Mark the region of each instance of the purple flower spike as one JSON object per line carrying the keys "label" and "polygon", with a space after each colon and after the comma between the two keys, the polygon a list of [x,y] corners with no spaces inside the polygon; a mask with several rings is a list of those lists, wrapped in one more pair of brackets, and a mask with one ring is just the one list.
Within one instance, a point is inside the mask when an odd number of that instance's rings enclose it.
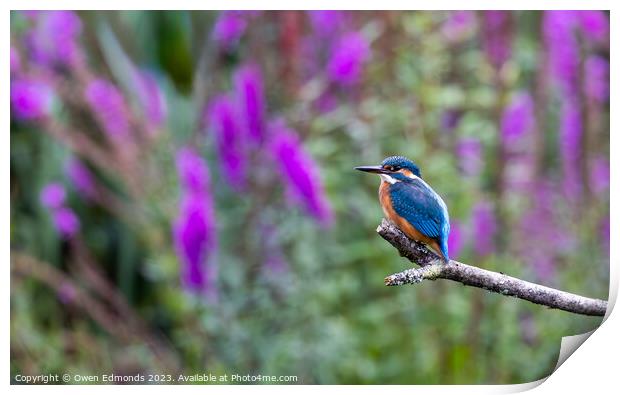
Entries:
{"label": "purple flower spike", "polygon": [[72,11],[42,11],[35,14],[32,18],[36,23],[32,31],[30,31],[27,37],[27,41],[30,55],[33,61],[43,66],[52,66],[58,64],[70,66],[74,65],[80,58],[80,50],[78,42],[82,27],[81,22],[77,14]]}
{"label": "purple flower spike", "polygon": [[213,38],[222,52],[230,52],[235,48],[246,29],[247,23],[243,13],[236,11],[222,11],[217,18],[213,31]]}
{"label": "purple flower spike", "polygon": [[247,132],[246,135],[256,142],[262,141],[264,133],[265,113],[265,102],[263,86],[261,75],[259,69],[255,66],[245,66],[238,70],[235,74],[234,78],[236,95],[239,101],[239,106],[242,112],[242,116],[244,126]]}
{"label": "purple flower spike", "polygon": [[333,81],[344,86],[352,85],[357,83],[361,77],[363,66],[370,56],[370,48],[368,43],[361,33],[353,32],[342,36],[332,50],[330,59],[327,68],[329,76]]}
{"label": "purple flower spike", "polygon": [[65,172],[78,192],[86,199],[93,199],[96,195],[96,186],[93,175],[86,165],[76,158],[72,158],[67,164],[65,168]]}
{"label": "purple flower spike", "polygon": [[121,92],[111,83],[104,79],[96,79],[89,83],[86,89],[85,96],[96,118],[101,125],[106,134],[115,141],[122,142],[128,138],[130,133],[129,128],[128,112],[125,100]]}
{"label": "purple flower spike", "polygon": [[209,193],[209,186],[210,180],[209,171],[205,162],[195,151],[189,148],[183,148],[178,153],[176,157],[176,163],[182,187],[186,190],[195,193]]}
{"label": "purple flower spike", "polygon": [[468,176],[478,176],[483,166],[482,153],[482,144],[477,138],[464,138],[459,141],[456,149],[461,171]]}
{"label": "purple flower spike", "polygon": [[214,245],[214,229],[211,214],[201,195],[190,194],[183,198],[179,216],[174,225],[173,232],[177,254],[183,264],[182,275],[183,284],[189,289],[195,291],[205,290],[213,282],[214,278],[208,278],[208,266],[213,264],[206,261]]}
{"label": "purple flower spike", "polygon": [[177,165],[184,197],[181,199],[179,215],[173,226],[173,237],[177,254],[182,264],[182,278],[184,286],[193,291],[203,291],[211,294],[214,290],[216,266],[210,258],[216,246],[216,234],[213,204],[209,186],[209,175],[207,165],[192,149],[184,148],[177,155]]}
{"label": "purple flower spike", "polygon": [[74,286],[67,282],[61,284],[61,286],[57,293],[57,296],[61,303],[66,304],[72,303],[76,298],[78,293]]}
{"label": "purple flower spike", "polygon": [[333,111],[338,108],[338,98],[336,94],[332,91],[328,89],[326,90],[315,100],[314,105],[317,111],[324,114]]}
{"label": "purple flower spike", "polygon": [[610,217],[608,216],[601,220],[599,233],[600,237],[601,246],[604,250],[606,255],[610,255]]}
{"label": "purple flower spike", "polygon": [[78,218],[74,212],[70,209],[66,207],[60,207],[52,212],[54,224],[58,232],[65,238],[70,238],[78,232],[80,228],[80,223]]}
{"label": "purple flower spike", "polygon": [[164,94],[159,86],[155,77],[151,74],[147,72],[136,72],[136,78],[137,96],[145,116],[148,122],[155,127],[159,127],[165,122],[167,114],[167,107]]}
{"label": "purple flower spike", "polygon": [[41,204],[51,212],[54,225],[57,231],[65,238],[71,238],[79,230],[80,226],[79,220],[74,212],[69,208],[65,206],[66,193],[64,188],[61,184],[55,183],[50,183],[43,188],[40,195]]}
{"label": "purple flower spike", "polygon": [[309,17],[313,32],[320,37],[326,37],[332,39],[339,31],[344,22],[345,17],[345,13],[341,11],[316,10],[306,12]]}
{"label": "purple flower spike", "polygon": [[482,20],[483,40],[483,48],[491,64],[497,69],[501,68],[506,61],[510,58],[512,50],[512,21],[510,11],[484,11]]}
{"label": "purple flower spike", "polygon": [[288,270],[289,266],[285,259],[279,255],[271,255],[266,259],[264,263],[264,267],[268,269],[271,273],[278,274],[284,273]]}
{"label": "purple flower spike", "polygon": [[580,110],[578,105],[569,99],[564,102],[562,106],[561,122],[560,127],[560,148],[564,172],[564,182],[565,192],[570,196],[574,198],[578,197],[581,191],[581,183],[578,178],[573,175],[575,166],[581,161],[581,141],[583,130]]}
{"label": "purple flower spike", "polygon": [[442,130],[449,132],[451,132],[458,126],[463,115],[461,111],[452,109],[448,109],[443,112],[441,116],[441,120],[440,121]]}
{"label": "purple flower spike", "polygon": [[53,100],[53,94],[52,89],[44,82],[22,79],[11,81],[10,91],[11,109],[17,120],[27,121],[39,119],[48,116],[51,111]]}
{"label": "purple flower spike", "polygon": [[473,210],[473,223],[474,233],[476,236],[474,246],[475,253],[481,256],[485,256],[493,252],[495,248],[494,243],[494,239],[497,229],[497,225],[492,205],[483,201],[476,205]]}
{"label": "purple flower spike", "polygon": [[531,206],[520,219],[520,231],[522,235],[520,246],[521,251],[520,255],[529,263],[539,278],[547,280],[553,277],[555,270],[555,260],[563,254],[574,253],[576,241],[563,224],[556,217],[556,204],[558,197],[558,189],[552,182],[538,181],[533,186],[530,198]]}
{"label": "purple flower spike", "polygon": [[448,249],[452,258],[456,259],[461,251],[463,244],[463,240],[461,226],[460,222],[456,221],[452,221],[450,227],[450,231],[448,239]]}
{"label": "purple flower spike", "polygon": [[581,27],[585,35],[593,41],[603,41],[609,37],[609,20],[604,11],[592,10],[586,10],[584,11],[578,11],[578,16]]}
{"label": "purple flower spike", "polygon": [[579,61],[578,44],[575,37],[574,30],[577,14],[573,11],[545,11],[543,19],[543,32],[545,43],[547,47],[550,64],[551,77],[564,89],[564,94],[573,95],[577,92],[577,79],[579,68]]}
{"label": "purple flower spike", "polygon": [[531,130],[534,125],[534,108],[532,99],[528,93],[522,93],[515,96],[507,108],[504,109],[501,121],[501,131],[503,140],[506,145],[510,145],[518,142],[524,134]]}
{"label": "purple flower spike", "polygon": [[462,41],[470,35],[475,27],[476,19],[475,13],[472,11],[452,11],[442,25],[441,30],[442,33],[447,40],[454,43]]}
{"label": "purple flower spike", "polygon": [[30,21],[36,21],[37,17],[42,13],[46,11],[34,10],[24,10],[20,12],[24,17]]}
{"label": "purple flower spike", "polygon": [[597,194],[603,193],[609,189],[610,183],[610,173],[609,160],[603,157],[599,157],[594,159],[593,164],[591,171],[590,179],[593,192]]}
{"label": "purple flower spike", "polygon": [[313,216],[319,223],[328,226],[332,220],[332,212],[319,177],[319,173],[316,164],[303,148],[301,143],[293,131],[289,129],[279,120],[270,125],[270,132],[273,137],[271,148],[272,155],[278,166],[289,197],[296,203],[301,205],[309,215]]}
{"label": "purple flower spike", "polygon": [[12,46],[10,48],[10,72],[11,74],[15,74],[19,72],[21,67],[21,63],[20,56],[19,52]]}
{"label": "purple flower spike", "polygon": [[610,88],[609,76],[610,70],[610,63],[605,59],[598,56],[591,56],[586,60],[585,67],[585,72],[586,76],[585,83],[585,90],[587,95],[590,99],[600,103],[603,102],[609,98]]}
{"label": "purple flower spike", "polygon": [[219,95],[211,101],[208,111],[208,123],[214,134],[219,154],[219,160],[222,170],[226,175],[226,181],[233,187],[237,189],[242,189],[245,185],[245,181],[246,161],[244,149],[244,142],[239,123],[239,116],[236,107],[230,97],[223,95]]}
{"label": "purple flower spike", "polygon": [[40,194],[40,201],[43,206],[49,209],[57,209],[63,206],[66,198],[66,192],[64,188],[61,184],[57,183],[50,183],[45,186],[42,190]]}

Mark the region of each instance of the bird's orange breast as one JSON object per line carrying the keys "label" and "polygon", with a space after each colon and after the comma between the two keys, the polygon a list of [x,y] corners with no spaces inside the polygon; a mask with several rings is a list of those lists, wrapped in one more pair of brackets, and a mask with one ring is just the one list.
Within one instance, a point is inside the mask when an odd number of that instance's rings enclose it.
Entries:
{"label": "bird's orange breast", "polygon": [[384,213],[385,217],[391,221],[411,239],[423,242],[432,248],[441,256],[443,255],[437,241],[423,234],[402,217],[395,212],[393,206],[389,191],[390,184],[387,182],[382,180],[379,189],[379,195],[380,203]]}

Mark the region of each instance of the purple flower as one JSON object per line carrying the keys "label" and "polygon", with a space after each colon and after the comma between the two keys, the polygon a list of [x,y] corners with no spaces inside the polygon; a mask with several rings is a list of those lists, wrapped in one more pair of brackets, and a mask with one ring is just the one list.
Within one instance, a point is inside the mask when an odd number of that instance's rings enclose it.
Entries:
{"label": "purple flower", "polygon": [[246,29],[247,23],[243,13],[239,11],[222,11],[219,15],[215,23],[213,30],[213,38],[222,52],[229,52],[235,48]]}
{"label": "purple flower", "polygon": [[338,107],[338,101],[337,97],[332,90],[326,89],[313,103],[314,108],[321,113],[325,114],[334,110]]}
{"label": "purple flower", "polygon": [[323,72],[325,68],[324,61],[325,56],[324,52],[328,46],[328,42],[325,40],[318,40],[312,36],[305,36],[300,39],[298,51],[298,55],[300,60],[296,66],[298,70],[299,76],[301,81],[308,81],[314,78],[319,74]]}
{"label": "purple flower", "polygon": [[549,182],[538,182],[533,186],[530,198],[531,207],[521,218],[520,228],[521,238],[521,254],[535,272],[540,279],[547,280],[553,277],[555,270],[555,261],[558,255],[569,251],[574,245],[574,240],[554,215],[557,197],[557,187]]}
{"label": "purple flower", "polygon": [[30,21],[36,21],[37,17],[42,13],[46,11],[32,10],[24,10],[20,12],[24,17],[25,18]]}
{"label": "purple flower", "polygon": [[[582,17],[579,11],[546,11],[543,20],[543,32],[549,55],[551,75],[562,90],[562,97],[560,127],[560,148],[564,170],[564,191],[570,197],[575,198],[579,196],[582,188],[579,179],[573,176],[574,168],[578,166],[581,160],[581,141],[583,129],[580,107],[581,107],[579,92],[579,69],[580,65],[579,46],[576,36],[576,29]],[[600,83],[598,87],[596,81],[586,83],[586,93],[590,94],[600,88]],[[600,74],[600,70],[593,70],[593,64],[590,62],[590,71],[586,62],[586,73]],[[600,67],[595,64],[594,68]]]}
{"label": "purple flower", "polygon": [[263,86],[260,70],[255,66],[248,65],[241,68],[234,74],[235,92],[242,115],[242,122],[248,137],[256,142],[262,141],[264,133],[265,113],[265,102]]}
{"label": "purple flower", "polygon": [[212,286],[215,279],[209,273],[213,266],[213,262],[208,262],[209,253],[215,248],[215,232],[210,208],[204,200],[202,195],[190,193],[182,199],[179,216],[174,224],[173,233],[177,254],[183,265],[182,270],[182,282],[189,289],[195,291],[201,290],[205,291]]}
{"label": "purple flower", "polygon": [[37,22],[27,36],[27,44],[30,56],[33,61],[43,66],[51,66],[58,64],[70,66],[80,59],[80,50],[78,40],[82,29],[80,18],[72,11],[40,11],[32,17]]}
{"label": "purple flower", "polygon": [[15,74],[19,72],[21,67],[20,55],[18,51],[12,46],[10,48],[10,72],[11,74]]}
{"label": "purple flower", "polygon": [[604,250],[607,255],[611,254],[610,253],[610,218],[611,217],[607,216],[601,220],[599,233],[600,235],[601,246]]}
{"label": "purple flower", "polygon": [[204,291],[211,294],[214,290],[216,268],[215,264],[211,258],[216,246],[216,234],[213,204],[209,186],[209,175],[206,163],[192,150],[184,147],[177,155],[177,167],[183,190],[179,214],[173,226],[173,235],[176,252],[182,264],[182,279],[184,286],[193,291]]}
{"label": "purple flower", "polygon": [[545,11],[543,19],[543,34],[545,43],[547,47],[550,65],[551,76],[564,90],[563,94],[574,95],[577,91],[577,86],[579,66],[579,61],[578,44],[574,33],[574,29],[577,15],[574,11]]}
{"label": "purple flower", "polygon": [[43,206],[49,209],[57,209],[63,206],[66,198],[66,192],[64,188],[61,184],[57,183],[50,183],[45,186],[42,190],[40,194],[40,201]]}
{"label": "purple flower", "polygon": [[580,24],[585,36],[594,41],[602,41],[609,37],[609,21],[604,11],[592,10],[586,10],[584,11],[578,11],[578,15]]}
{"label": "purple flower", "polygon": [[257,231],[260,236],[261,244],[264,251],[263,256],[266,256],[263,262],[264,268],[271,274],[279,274],[285,272],[289,266],[285,259],[279,243],[277,232],[275,227],[270,224],[260,223]]}
{"label": "purple flower", "polygon": [[483,11],[482,20],[482,29],[483,47],[487,57],[492,65],[497,69],[501,68],[506,61],[510,58],[512,49],[512,20],[510,11],[496,11]]}
{"label": "purple flower", "polygon": [[288,264],[281,255],[272,255],[268,256],[264,263],[264,267],[274,274],[280,274],[287,271],[289,265]]}
{"label": "purple flower", "polygon": [[242,189],[245,185],[245,181],[246,161],[244,149],[244,142],[239,123],[239,115],[234,102],[229,96],[223,95],[219,95],[212,100],[207,111],[208,123],[214,134],[216,144],[219,154],[219,161],[227,182],[236,189]]}
{"label": "purple flower", "polygon": [[443,112],[441,116],[441,120],[440,121],[442,129],[449,132],[453,131],[458,125],[463,115],[461,111],[453,109],[448,109]]}
{"label": "purple flower", "polygon": [[342,36],[333,48],[331,54],[327,67],[329,77],[335,82],[344,86],[356,84],[361,76],[364,63],[370,58],[370,48],[365,38],[360,33],[352,32]]}
{"label": "purple flower", "polygon": [[75,288],[72,284],[68,282],[64,282],[60,287],[57,293],[57,296],[61,303],[66,304],[73,302],[77,296],[77,292]]}
{"label": "purple flower", "polygon": [[585,81],[585,91],[589,99],[593,100],[600,103],[603,102],[609,98],[610,88],[609,76],[610,68],[609,61],[599,56],[591,56],[586,60],[585,67],[585,72],[586,76]]}
{"label": "purple flower", "polygon": [[202,195],[210,202],[211,201],[210,178],[209,170],[207,165],[203,158],[192,148],[186,147],[178,150],[176,157],[176,164],[181,186],[183,191],[193,194]]}
{"label": "purple flower", "polygon": [[176,160],[176,164],[181,184],[184,189],[193,193],[202,194],[206,194],[210,193],[209,188],[209,183],[210,181],[208,168],[204,160],[193,150],[189,148],[183,148],[177,153]]}
{"label": "purple flower", "polygon": [[574,177],[574,169],[577,167],[581,160],[582,120],[579,106],[572,100],[566,99],[562,105],[560,125],[560,148],[564,173],[564,182],[565,192],[573,198],[578,196],[581,191],[581,183],[578,177]]}
{"label": "purple flower", "polygon": [[12,112],[18,120],[28,121],[42,118],[50,114],[53,100],[53,92],[49,85],[40,81],[21,79],[11,81],[10,91],[11,107]]}
{"label": "purple flower", "polygon": [[590,179],[592,191],[597,194],[603,193],[609,189],[610,183],[610,174],[609,159],[602,157],[598,157],[594,159],[591,170]]}
{"label": "purple flower", "polygon": [[453,259],[457,257],[461,251],[463,245],[461,225],[459,221],[451,221],[449,237],[448,238],[448,250],[450,253],[450,255]]}
{"label": "purple flower", "polygon": [[63,237],[68,238],[72,237],[79,229],[80,225],[78,218],[72,210],[65,206],[66,193],[64,188],[61,184],[55,183],[50,183],[43,188],[40,194],[40,200],[42,205],[50,211],[52,216],[54,225],[57,230]]}
{"label": "purple flower", "polygon": [[136,93],[143,112],[148,122],[155,127],[159,127],[165,122],[167,114],[167,109],[165,97],[157,82],[156,78],[152,74],[147,72],[138,71],[135,73],[136,87],[137,89]]}
{"label": "purple flower", "polygon": [[73,158],[68,161],[65,167],[65,172],[78,192],[86,199],[93,199],[96,195],[96,186],[93,175],[86,165],[77,158]]}
{"label": "purple flower", "polygon": [[87,85],[85,93],[86,99],[92,110],[97,120],[101,125],[106,134],[115,141],[121,142],[127,139],[130,133],[130,127],[128,117],[128,109],[124,97],[118,88],[108,81],[104,79],[95,79]]}
{"label": "purple flower", "polygon": [[473,209],[473,225],[475,237],[474,250],[480,256],[485,256],[491,253],[495,250],[494,240],[497,229],[497,225],[495,216],[492,205],[484,201],[480,201]]}
{"label": "purple flower", "polygon": [[313,32],[319,36],[332,39],[337,34],[338,34],[345,21],[345,13],[342,11],[316,10],[312,11],[305,11],[309,17]]}
{"label": "purple flower", "polygon": [[506,162],[503,180],[504,189],[514,191],[515,193],[526,194],[530,193],[531,186],[536,177],[535,170],[536,159],[534,154],[531,149],[529,143],[516,148],[510,147],[506,157]]}
{"label": "purple flower", "polygon": [[65,238],[70,238],[78,232],[80,228],[80,224],[79,220],[74,212],[70,208],[64,207],[59,207],[61,208],[53,209],[52,213],[54,224],[58,232]]}
{"label": "purple flower", "polygon": [[460,168],[463,173],[468,176],[476,176],[480,173],[483,164],[482,155],[482,145],[478,139],[474,138],[462,138],[458,143],[456,149],[457,155],[459,159]]}
{"label": "purple flower", "polygon": [[313,216],[317,221],[326,226],[330,224],[332,219],[332,212],[319,177],[319,173],[316,164],[303,148],[301,143],[293,131],[289,129],[280,120],[270,124],[270,132],[273,137],[271,145],[271,153],[278,166],[289,197],[296,203],[301,205],[309,215]]}
{"label": "purple flower", "polygon": [[520,93],[514,97],[509,106],[504,109],[501,121],[501,130],[503,142],[508,146],[518,142],[525,133],[531,130],[535,123],[533,101],[528,93]]}
{"label": "purple flower", "polygon": [[474,11],[451,11],[443,23],[441,29],[441,31],[444,36],[450,42],[458,42],[463,40],[469,36],[474,28],[476,21],[476,17]]}

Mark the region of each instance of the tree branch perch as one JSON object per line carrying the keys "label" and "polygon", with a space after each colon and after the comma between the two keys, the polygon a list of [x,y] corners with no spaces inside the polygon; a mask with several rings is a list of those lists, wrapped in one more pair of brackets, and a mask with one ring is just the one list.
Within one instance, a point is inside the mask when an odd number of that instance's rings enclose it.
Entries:
{"label": "tree branch perch", "polygon": [[410,239],[390,221],[383,219],[377,230],[380,235],[399,251],[400,255],[421,266],[420,268],[412,268],[399,273],[393,274],[385,278],[385,285],[393,286],[418,283],[424,280],[446,279],[459,282],[465,285],[481,288],[489,291],[526,300],[537,304],[578,314],[597,316],[604,316],[607,308],[607,301],[584,297],[526,281],[499,273],[486,270],[459,262],[451,260],[449,264],[442,263],[439,257],[422,243]]}

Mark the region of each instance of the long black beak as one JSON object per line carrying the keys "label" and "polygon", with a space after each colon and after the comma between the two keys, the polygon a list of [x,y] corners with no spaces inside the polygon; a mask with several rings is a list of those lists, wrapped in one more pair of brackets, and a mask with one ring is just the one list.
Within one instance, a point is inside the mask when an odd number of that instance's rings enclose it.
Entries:
{"label": "long black beak", "polygon": [[391,172],[385,169],[380,166],[358,166],[360,167],[355,167],[355,169],[360,171],[372,173],[381,174],[390,174]]}

